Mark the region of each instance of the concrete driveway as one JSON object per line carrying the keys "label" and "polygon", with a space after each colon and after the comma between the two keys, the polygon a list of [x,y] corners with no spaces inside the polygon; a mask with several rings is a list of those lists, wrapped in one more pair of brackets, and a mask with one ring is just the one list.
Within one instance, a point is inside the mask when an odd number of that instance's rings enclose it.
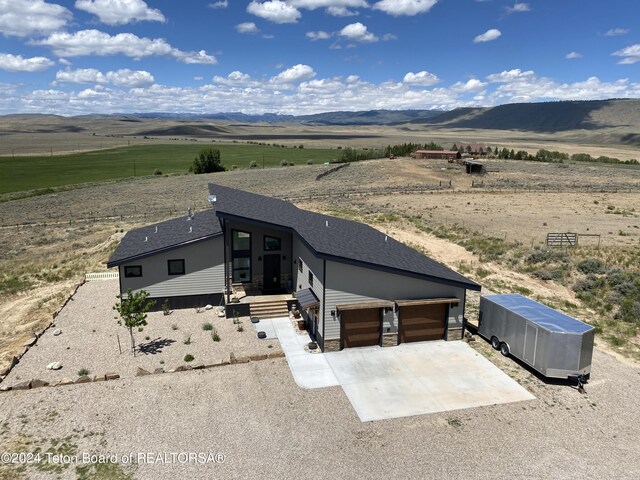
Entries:
{"label": "concrete driveway", "polygon": [[324,353],[325,357],[361,421],[370,421],[416,415],[534,399],[535,397],[484,357],[462,342],[435,341],[406,344],[388,348],[372,347],[348,349],[338,352]]}

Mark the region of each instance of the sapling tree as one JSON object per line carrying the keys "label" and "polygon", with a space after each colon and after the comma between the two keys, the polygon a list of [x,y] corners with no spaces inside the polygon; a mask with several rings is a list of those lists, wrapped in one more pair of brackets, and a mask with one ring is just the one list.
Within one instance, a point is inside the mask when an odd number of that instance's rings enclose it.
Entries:
{"label": "sapling tree", "polygon": [[135,347],[134,328],[141,328],[147,325],[147,313],[155,304],[156,300],[148,300],[149,293],[144,289],[134,293],[128,288],[125,299],[123,294],[116,295],[119,300],[112,308],[119,313],[120,317],[118,324],[123,326],[129,330],[132,352],[135,356]]}

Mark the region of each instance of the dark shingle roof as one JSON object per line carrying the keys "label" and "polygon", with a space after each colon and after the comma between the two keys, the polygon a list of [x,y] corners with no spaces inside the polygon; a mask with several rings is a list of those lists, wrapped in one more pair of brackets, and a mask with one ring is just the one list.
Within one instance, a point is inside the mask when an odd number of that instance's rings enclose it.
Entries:
{"label": "dark shingle roof", "polygon": [[217,236],[222,234],[220,222],[212,208],[201,212],[196,212],[190,221],[187,215],[177,218],[144,227],[127,232],[107,263],[108,268],[133,260],[151,255],[193,242]]}
{"label": "dark shingle roof", "polygon": [[456,272],[369,226],[361,223],[320,214],[300,209],[288,202],[281,200],[214,184],[209,184],[210,194],[216,196],[215,209],[219,215],[244,218],[292,229],[320,256],[330,257],[339,261],[360,263],[428,278],[437,281],[455,284],[474,290],[481,290],[479,285]]}

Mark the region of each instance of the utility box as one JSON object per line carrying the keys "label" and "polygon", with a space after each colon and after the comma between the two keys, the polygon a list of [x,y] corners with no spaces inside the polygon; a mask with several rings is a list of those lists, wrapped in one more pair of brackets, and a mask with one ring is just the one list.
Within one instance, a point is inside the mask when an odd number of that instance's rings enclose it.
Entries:
{"label": "utility box", "polygon": [[505,294],[482,296],[480,302],[478,328],[478,333],[491,342],[493,347],[500,350],[504,356],[512,355],[527,364],[546,377],[564,379],[578,375],[590,376],[595,331],[594,327],[530,299],[517,294]]}

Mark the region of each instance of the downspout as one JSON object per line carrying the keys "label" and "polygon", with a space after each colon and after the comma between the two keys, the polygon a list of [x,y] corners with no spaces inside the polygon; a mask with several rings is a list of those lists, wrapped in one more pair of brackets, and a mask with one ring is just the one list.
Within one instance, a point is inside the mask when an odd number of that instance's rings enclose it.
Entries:
{"label": "downspout", "polygon": [[226,222],[221,218],[222,223],[223,237],[224,271],[224,287],[225,291],[222,295],[227,297],[225,303],[227,306],[230,302],[230,286],[228,285],[229,279],[228,271],[227,248],[227,237]]}
{"label": "downspout", "polygon": [[326,320],[325,316],[326,308],[326,290],[327,286],[326,267],[326,259],[323,259],[323,282],[322,305],[322,343],[321,348],[324,352],[325,330]]}

